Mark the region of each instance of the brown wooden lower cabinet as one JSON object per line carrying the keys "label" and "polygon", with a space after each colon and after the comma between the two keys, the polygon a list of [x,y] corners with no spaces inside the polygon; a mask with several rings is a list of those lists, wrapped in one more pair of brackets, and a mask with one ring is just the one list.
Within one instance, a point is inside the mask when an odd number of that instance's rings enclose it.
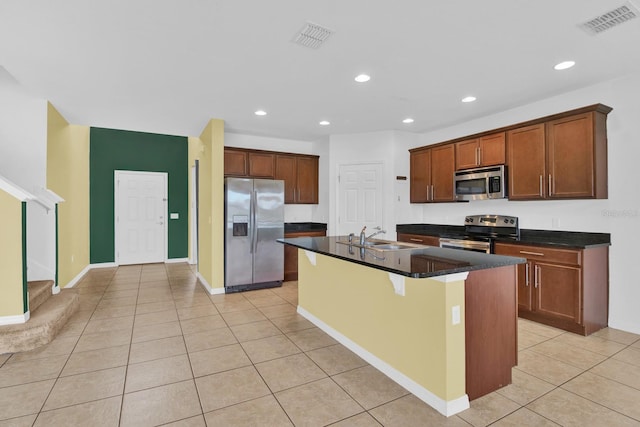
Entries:
{"label": "brown wooden lower cabinet", "polygon": [[401,242],[414,243],[425,245],[439,247],[439,237],[435,236],[415,234],[405,233],[397,233],[397,241]]}
{"label": "brown wooden lower cabinet", "polygon": [[518,313],[520,317],[583,335],[588,335],[607,326],[608,318],[608,245],[582,249],[568,249],[545,246],[535,246],[496,242],[495,247],[495,254],[528,258],[526,264],[518,265]]}
{"label": "brown wooden lower cabinet", "polygon": [[[290,245],[284,245],[284,281],[291,281],[298,280],[298,248]],[[319,237],[326,236],[326,230],[321,230],[319,231],[305,231],[289,232],[284,235],[285,238],[305,237]]]}
{"label": "brown wooden lower cabinet", "polygon": [[516,265],[491,269],[470,271],[465,282],[465,325],[466,391],[470,401],[512,383],[512,367],[517,364],[517,328],[516,289],[514,285],[516,278]]}

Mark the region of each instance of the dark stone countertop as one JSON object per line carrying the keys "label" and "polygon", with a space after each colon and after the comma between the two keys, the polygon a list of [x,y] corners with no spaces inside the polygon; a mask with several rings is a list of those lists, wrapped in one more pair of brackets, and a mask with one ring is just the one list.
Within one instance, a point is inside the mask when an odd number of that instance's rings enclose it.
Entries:
{"label": "dark stone countertop", "polygon": [[[496,239],[496,241],[508,243],[517,243],[531,245],[556,246],[560,247],[581,249],[606,245],[611,245],[611,238],[609,233],[576,232],[570,231],[559,231],[520,229],[520,238],[517,242],[510,239]],[[404,233],[430,235],[442,237],[461,237],[465,235],[465,230],[464,226],[443,225],[431,224],[398,224],[395,232]]]}
{"label": "dark stone countertop", "polygon": [[326,231],[327,227],[327,223],[305,222],[292,222],[284,224],[284,229],[285,233],[290,232],[295,232],[316,231]]}
{"label": "dark stone countertop", "polygon": [[279,242],[317,253],[401,275],[414,278],[425,278],[475,270],[480,270],[524,263],[525,258],[503,256],[467,251],[426,246],[409,249],[390,251],[379,251],[371,249],[364,249],[346,244],[336,243],[340,241],[347,241],[348,236],[332,236],[330,237],[303,237],[278,239]]}

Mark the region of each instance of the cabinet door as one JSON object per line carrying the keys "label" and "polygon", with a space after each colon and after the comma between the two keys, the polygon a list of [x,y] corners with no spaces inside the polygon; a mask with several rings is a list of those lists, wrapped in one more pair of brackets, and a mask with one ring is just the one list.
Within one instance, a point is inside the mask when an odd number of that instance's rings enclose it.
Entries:
{"label": "cabinet door", "polygon": [[296,180],[297,172],[296,166],[297,164],[295,156],[281,155],[276,155],[275,166],[275,179],[282,180],[284,181],[284,198],[285,204],[290,204],[295,203]]}
{"label": "cabinet door", "polygon": [[249,174],[251,177],[260,178],[274,178],[275,160],[275,156],[269,153],[249,152],[248,154]]}
{"label": "cabinet door", "polygon": [[455,144],[455,156],[456,170],[472,168],[479,166],[479,149],[478,138],[460,142]]}
{"label": "cabinet door", "polygon": [[309,157],[301,156],[297,158],[297,194],[295,195],[296,203],[305,204],[318,204],[318,157]]}
{"label": "cabinet door", "polygon": [[531,273],[533,270],[533,266],[531,262],[527,262],[526,264],[521,264],[517,266],[517,280],[518,302],[518,312],[527,311],[532,311],[533,307],[532,277]]}
{"label": "cabinet door", "polygon": [[431,201],[437,202],[454,201],[454,187],[453,183],[455,168],[455,148],[453,144],[450,144],[432,149],[431,158]]}
{"label": "cabinet door", "polygon": [[594,154],[594,141],[592,112],[558,120],[547,123],[546,134],[548,154],[548,196],[552,198],[588,198],[595,197]]}
{"label": "cabinet door", "polygon": [[535,310],[539,313],[548,316],[570,321],[581,324],[581,303],[582,299],[581,292],[580,268],[539,262],[536,262],[532,264],[534,269],[533,273],[535,293]]}
{"label": "cabinet door", "polygon": [[541,199],[546,196],[545,183],[545,144],[544,123],[508,131],[507,136],[507,154],[509,198],[513,200]]}
{"label": "cabinet door", "polygon": [[[298,248],[290,245],[285,245],[284,252],[284,281],[298,280]],[[317,237],[326,236],[326,231],[314,231],[302,232],[286,233],[283,237],[288,238],[302,237],[304,236]]]}
{"label": "cabinet door", "polygon": [[505,164],[505,153],[506,149],[505,144],[505,133],[503,132],[485,136],[479,139],[479,160],[480,166],[488,166]]}
{"label": "cabinet door", "polygon": [[431,180],[431,172],[430,168],[431,164],[431,150],[421,150],[410,153],[410,203],[424,203],[429,201]]}
{"label": "cabinet door", "polygon": [[228,149],[224,148],[224,176],[248,176],[247,161],[247,152],[243,151]]}

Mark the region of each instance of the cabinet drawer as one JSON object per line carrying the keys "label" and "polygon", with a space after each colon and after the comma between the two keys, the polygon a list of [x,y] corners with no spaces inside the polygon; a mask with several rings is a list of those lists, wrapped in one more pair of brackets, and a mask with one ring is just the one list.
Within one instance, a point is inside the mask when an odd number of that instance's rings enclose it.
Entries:
{"label": "cabinet drawer", "polygon": [[531,246],[514,244],[500,243],[495,243],[495,253],[501,255],[514,256],[526,258],[530,260],[544,261],[562,264],[575,265],[581,265],[582,257],[582,250],[553,248],[544,246]]}
{"label": "cabinet drawer", "polygon": [[401,242],[414,243],[431,246],[439,246],[439,237],[437,236],[423,235],[403,233],[397,233],[397,240]]}

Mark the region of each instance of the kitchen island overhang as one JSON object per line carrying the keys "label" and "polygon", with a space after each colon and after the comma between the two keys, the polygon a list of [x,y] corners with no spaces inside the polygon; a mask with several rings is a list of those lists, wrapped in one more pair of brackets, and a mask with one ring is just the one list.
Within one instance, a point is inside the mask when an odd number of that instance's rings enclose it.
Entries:
{"label": "kitchen island overhang", "polygon": [[501,282],[498,286],[509,291],[501,292],[507,320],[507,342],[503,346],[508,358],[501,371],[508,370],[508,383],[511,379],[510,372],[516,357],[516,316],[515,265],[525,261],[521,258],[496,256],[430,247],[389,251],[362,250],[339,242],[347,237],[303,237],[278,241],[299,247],[298,312],[341,343],[441,413],[449,416],[468,408],[466,342],[475,327],[466,328],[465,287],[470,285],[465,280],[469,272],[489,270],[500,273]]}

